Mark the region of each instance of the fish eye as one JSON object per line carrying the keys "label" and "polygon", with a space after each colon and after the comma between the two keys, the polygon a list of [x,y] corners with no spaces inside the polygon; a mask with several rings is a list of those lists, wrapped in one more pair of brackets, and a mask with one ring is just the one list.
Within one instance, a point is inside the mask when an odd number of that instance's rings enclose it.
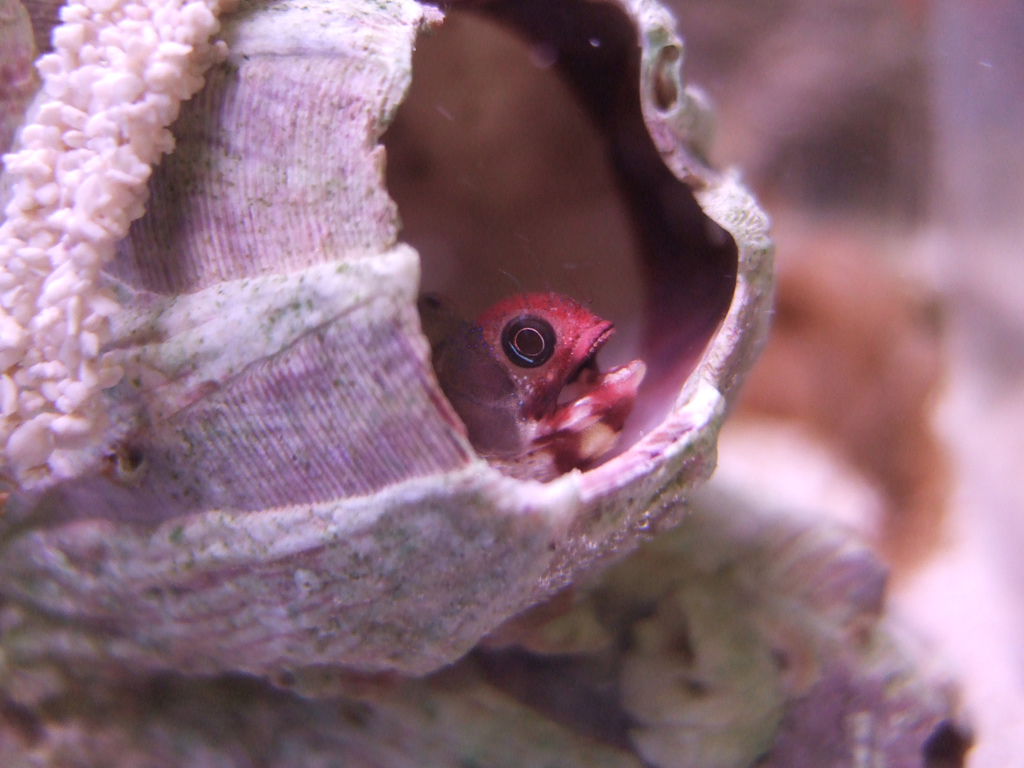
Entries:
{"label": "fish eye", "polygon": [[528,315],[511,320],[505,327],[502,333],[502,345],[508,359],[518,366],[526,368],[538,367],[548,361],[554,352],[556,337],[552,327],[545,319]]}

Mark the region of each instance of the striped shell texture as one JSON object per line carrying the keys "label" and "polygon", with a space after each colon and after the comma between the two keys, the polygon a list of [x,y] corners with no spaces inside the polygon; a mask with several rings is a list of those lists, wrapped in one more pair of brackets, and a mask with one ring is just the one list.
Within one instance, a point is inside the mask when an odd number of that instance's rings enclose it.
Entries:
{"label": "striped shell texture", "polygon": [[[555,593],[680,519],[684,500],[714,469],[716,435],[729,400],[762,345],[773,286],[767,220],[735,176],[705,165],[709,122],[704,97],[682,82],[683,46],[668,12],[653,0],[457,2],[441,9],[411,0],[248,0],[236,8],[218,0],[75,0],[63,7],[0,184],[6,215],[0,230],[0,390],[6,507],[0,520],[0,586],[24,629],[4,637],[6,660],[211,674],[236,670],[277,680],[312,667],[423,674],[453,662],[513,615]],[[402,169],[416,88],[448,77],[417,64],[450,23],[446,16],[512,35],[542,73],[551,75],[593,137],[629,236],[637,297],[613,319],[648,366],[637,412],[617,452],[598,466],[543,482],[510,478],[478,456],[436,381],[416,302],[422,290],[442,281],[437,264],[455,265],[448,275],[493,268],[485,254],[432,257],[423,222],[438,221],[452,195],[419,194]],[[473,306],[497,281],[464,277],[461,300]],[[10,87],[5,116],[28,100]],[[425,110],[444,120],[449,109],[438,100]]]}

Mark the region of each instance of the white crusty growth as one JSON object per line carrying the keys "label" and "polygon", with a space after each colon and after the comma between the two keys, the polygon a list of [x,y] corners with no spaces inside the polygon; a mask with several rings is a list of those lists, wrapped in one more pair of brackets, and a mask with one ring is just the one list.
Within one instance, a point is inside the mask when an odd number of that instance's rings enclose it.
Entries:
{"label": "white crusty growth", "polygon": [[12,180],[12,194],[0,232],[0,435],[4,465],[21,479],[50,472],[47,462],[54,449],[75,446],[94,437],[105,423],[100,392],[118,381],[122,371],[101,353],[116,304],[98,285],[100,270],[113,254],[116,241],[126,235],[130,223],[143,214],[151,166],[175,146],[167,126],[176,118],[180,103],[201,89],[206,68],[227,53],[223,42],[209,40],[219,27],[216,16],[230,0],[89,0],[67,4],[53,33],[54,51],[37,62],[44,86],[21,132],[19,149],[3,158]]}

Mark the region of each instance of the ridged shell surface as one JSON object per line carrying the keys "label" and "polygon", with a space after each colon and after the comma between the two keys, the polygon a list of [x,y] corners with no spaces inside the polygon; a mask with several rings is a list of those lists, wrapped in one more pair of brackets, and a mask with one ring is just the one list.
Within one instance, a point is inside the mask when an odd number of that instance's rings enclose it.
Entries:
{"label": "ridged shell surface", "polygon": [[[230,56],[207,71],[205,88],[184,105],[172,129],[177,146],[150,178],[147,214],[133,224],[102,277],[119,302],[106,350],[125,374],[102,398],[110,420],[100,440],[54,452],[49,478],[12,493],[0,530],[0,590],[22,616],[20,630],[3,638],[8,662],[60,661],[209,673],[236,670],[271,676],[320,665],[424,673],[453,661],[511,615],[567,584],[598,561],[633,548],[646,532],[681,515],[677,500],[709,475],[726,398],[756,355],[762,340],[771,290],[771,249],[764,217],[735,178],[715,174],[698,162],[707,122],[700,100],[686,92],[664,49],[682,50],[667,11],[647,0],[621,3],[639,30],[642,101],[647,127],[674,174],[692,181],[706,214],[732,234],[739,252],[739,278],[727,317],[664,421],[628,450],[589,473],[572,472],[546,484],[507,478],[474,454],[461,425],[436,385],[416,310],[420,263],[413,248],[397,243],[397,213],[384,188],[381,136],[409,85],[414,38],[439,12],[411,1],[245,3],[222,21]],[[667,77],[680,96],[668,110],[648,103]]]}

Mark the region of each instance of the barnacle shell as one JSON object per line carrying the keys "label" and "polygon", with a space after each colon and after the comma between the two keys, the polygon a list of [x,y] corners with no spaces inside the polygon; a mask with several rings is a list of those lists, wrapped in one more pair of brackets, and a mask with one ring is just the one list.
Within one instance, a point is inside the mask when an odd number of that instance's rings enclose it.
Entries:
{"label": "barnacle shell", "polygon": [[[458,421],[436,386],[415,306],[420,274],[417,253],[397,240],[397,215],[384,187],[381,136],[409,85],[415,36],[440,14],[411,0],[377,2],[286,1],[248,4],[221,22],[231,54],[206,72],[206,86],[183,106],[173,128],[176,148],[150,178],[146,215],[135,222],[100,280],[117,300],[103,360],[125,374],[100,397],[107,424],[87,441],[57,443],[41,464],[13,466],[20,479],[0,523],[0,589],[17,626],[2,639],[7,662],[112,660],[129,667],[208,673],[236,670],[283,679],[302,669],[326,665],[425,673],[457,658],[510,615],[554,592],[604,558],[631,549],[648,529],[678,520],[680,499],[713,469],[716,434],[729,396],[759,350],[772,283],[767,221],[738,181],[702,165],[707,118],[700,98],[681,87],[681,47],[670,16],[652,0],[570,4],[573,10],[599,8],[640,47],[635,69],[619,76],[635,123],[613,117],[599,125],[610,134],[639,126],[651,148],[638,175],[619,167],[641,236],[685,251],[692,246],[657,229],[675,225],[643,199],[650,177],[703,221],[683,178],[706,214],[732,237],[708,222],[693,249],[733,264],[718,271],[737,280],[713,291],[721,306],[680,309],[668,281],[651,280],[649,363],[670,394],[668,414],[633,446],[593,471],[570,473],[546,484],[508,478],[474,455]],[[534,37],[556,29],[533,25],[520,4],[472,4]],[[651,268],[679,276],[672,252]],[[569,79],[587,99],[587,82],[570,70]],[[689,321],[681,342],[670,329]]]}

